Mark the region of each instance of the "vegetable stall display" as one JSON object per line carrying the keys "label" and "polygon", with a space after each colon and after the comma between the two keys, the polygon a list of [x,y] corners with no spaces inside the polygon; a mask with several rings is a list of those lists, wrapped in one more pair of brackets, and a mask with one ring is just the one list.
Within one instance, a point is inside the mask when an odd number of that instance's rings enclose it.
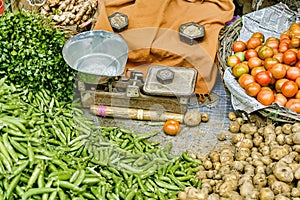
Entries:
{"label": "vegetable stall display", "polygon": [[106,199],[161,199],[176,198],[178,193],[188,187],[201,188],[201,181],[195,175],[201,165],[200,161],[191,157],[185,152],[177,157],[170,154],[170,145],[161,148],[157,142],[148,142],[147,139],[157,133],[137,133],[117,127],[99,127],[78,107],[76,101],[72,97],[74,86],[74,74],[62,59],[61,51],[66,37],[65,33],[60,30],[53,29],[49,21],[36,14],[28,12],[19,12],[17,13],[6,13],[0,19],[1,71],[0,89],[0,199]]}

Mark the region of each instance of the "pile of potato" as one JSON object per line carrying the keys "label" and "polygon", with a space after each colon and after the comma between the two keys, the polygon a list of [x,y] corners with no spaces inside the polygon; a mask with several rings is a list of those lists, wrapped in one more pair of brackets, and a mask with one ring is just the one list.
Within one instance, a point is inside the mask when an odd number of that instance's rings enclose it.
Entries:
{"label": "pile of potato", "polygon": [[263,200],[300,200],[300,158],[299,154],[300,150],[300,123],[288,124],[275,124],[271,122],[259,125],[255,122],[250,121],[245,121],[239,117],[235,117],[230,113],[232,121],[229,126],[230,134],[228,135],[231,140],[232,145],[226,145],[218,150],[213,151],[203,157],[197,156],[203,163],[201,170],[197,173],[197,177],[202,180],[202,187],[200,191],[190,187],[184,191],[179,193],[178,198],[182,200],[224,200],[228,199],[241,200],[243,199],[250,200],[258,199]]}

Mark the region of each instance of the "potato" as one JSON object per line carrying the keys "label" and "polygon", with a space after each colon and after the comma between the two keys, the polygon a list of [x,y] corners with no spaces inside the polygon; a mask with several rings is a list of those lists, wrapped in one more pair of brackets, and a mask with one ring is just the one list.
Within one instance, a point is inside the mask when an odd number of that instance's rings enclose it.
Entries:
{"label": "potato", "polygon": [[259,135],[255,136],[254,136],[253,140],[251,141],[253,141],[253,145],[257,147],[261,146],[260,145],[263,141],[263,137]]}
{"label": "potato", "polygon": [[240,123],[239,125],[238,121],[231,121],[229,125],[229,131],[232,133],[238,133],[240,130]]}
{"label": "potato", "polygon": [[213,165],[211,161],[207,159],[204,159],[206,160],[202,160],[204,161],[202,162],[205,169],[207,170],[212,169]]}
{"label": "potato", "polygon": [[293,141],[293,136],[291,133],[290,135],[286,135],[285,138],[285,143],[289,145],[293,145],[294,144]]}
{"label": "potato", "polygon": [[247,148],[236,148],[235,157],[237,161],[241,161],[245,160],[250,156],[251,152],[251,150]]}
{"label": "potato", "polygon": [[267,187],[264,188],[263,187],[260,191],[259,199],[262,200],[274,200],[275,198],[275,196],[271,189]]}
{"label": "potato", "polygon": [[201,122],[201,114],[198,110],[194,109],[187,111],[185,115],[184,116],[184,123],[188,126],[196,126],[200,124]]}
{"label": "potato", "polygon": [[246,181],[239,187],[240,193],[243,197],[250,196],[254,189],[254,184],[253,186],[252,182],[248,181]]}
{"label": "potato", "polygon": [[267,179],[265,174],[262,174],[258,173],[254,175],[253,180],[253,184],[257,187],[255,188],[260,188],[258,189],[265,187],[267,184]]}
{"label": "potato", "polygon": [[218,153],[214,151],[212,151],[209,155],[210,160],[214,163],[215,162],[219,162],[220,161],[220,157],[219,153]]}
{"label": "potato", "polygon": [[228,162],[232,163],[234,159],[234,153],[229,149],[225,149],[221,151],[220,156],[220,162],[223,164],[227,164]]}
{"label": "potato", "polygon": [[277,143],[281,145],[285,144],[285,135],[283,134],[279,134],[278,136],[277,134],[276,141],[279,142]]}
{"label": "potato", "polygon": [[300,151],[300,145],[293,145],[292,149],[294,149],[292,150],[299,153]]}
{"label": "potato", "polygon": [[291,134],[292,132],[292,125],[287,123],[286,123],[282,125],[282,132],[285,134]]}
{"label": "potato", "polygon": [[186,192],[182,192],[182,191],[178,193],[178,199],[181,200],[187,200],[187,196]]}
{"label": "potato", "polygon": [[294,197],[300,197],[300,189],[298,188],[294,188],[296,187],[292,188],[291,192],[291,196]]}
{"label": "potato", "polygon": [[235,191],[237,188],[237,182],[233,180],[229,180],[231,181],[226,181],[222,184],[221,184],[219,189],[220,191],[219,193],[221,196],[225,196],[226,198],[226,194],[227,194],[232,191]]}
{"label": "potato", "polygon": [[220,196],[218,194],[214,193],[209,195],[207,200],[220,200]]}
{"label": "potato", "polygon": [[275,132],[275,128],[274,125],[270,124],[269,124],[263,128],[263,133],[262,133],[264,137],[266,137],[270,134],[275,134],[276,136]]}
{"label": "potato", "polygon": [[293,172],[291,168],[283,164],[279,163],[277,163],[274,168],[274,171],[273,172],[276,178],[281,181],[287,183],[291,183],[293,181],[294,177],[294,176]]}
{"label": "potato", "polygon": [[276,126],[275,129],[275,134],[277,135],[282,134],[282,126]]}
{"label": "potato", "polygon": [[279,195],[276,195],[275,200],[289,200],[291,199],[281,194],[277,194]]}
{"label": "potato", "polygon": [[229,120],[234,121],[235,121],[237,117],[235,112],[232,112],[232,111],[228,113],[228,116]]}
{"label": "potato", "polygon": [[293,133],[300,132],[300,122],[297,122],[293,124],[292,127],[292,131]]}
{"label": "potato", "polygon": [[213,178],[215,174],[215,170],[211,170],[207,171],[207,175],[206,173],[207,178],[212,179]]}
{"label": "potato", "polygon": [[254,126],[256,125],[252,123],[248,123],[246,124],[242,124],[240,128],[240,132],[244,133],[245,134],[254,135],[257,131],[258,130],[257,126]]}
{"label": "potato", "polygon": [[243,140],[238,142],[236,145],[236,147],[241,148],[247,148],[251,149],[253,146],[253,141],[250,139],[243,139]]}
{"label": "potato", "polygon": [[272,163],[272,158],[271,160],[270,156],[263,156],[262,155],[261,160],[264,164],[264,165],[268,165]]}
{"label": "potato", "polygon": [[282,146],[279,146],[271,150],[270,155],[271,158],[275,160],[279,160],[285,156],[288,155],[289,151],[287,149]]}
{"label": "potato", "polygon": [[234,161],[232,165],[232,169],[237,171],[241,173],[242,173],[244,169],[244,165],[242,161]]}
{"label": "potato", "polygon": [[293,135],[292,139],[294,144],[299,145],[300,143],[300,130],[299,132],[295,132]]}
{"label": "potato", "polygon": [[295,171],[294,176],[296,179],[300,180],[300,167]]}
{"label": "potato", "polygon": [[234,134],[232,137],[231,142],[234,144],[238,143],[238,142],[243,140],[245,137],[245,135],[241,133],[237,133],[239,134]]}
{"label": "potato", "polygon": [[263,156],[267,156],[270,155],[270,147],[266,145],[263,146],[259,148],[259,152],[262,153]]}
{"label": "potato", "polygon": [[289,195],[289,194],[291,190],[290,186],[287,184],[283,182],[279,181],[274,181],[274,183],[270,186],[272,190],[275,195],[280,194]]}

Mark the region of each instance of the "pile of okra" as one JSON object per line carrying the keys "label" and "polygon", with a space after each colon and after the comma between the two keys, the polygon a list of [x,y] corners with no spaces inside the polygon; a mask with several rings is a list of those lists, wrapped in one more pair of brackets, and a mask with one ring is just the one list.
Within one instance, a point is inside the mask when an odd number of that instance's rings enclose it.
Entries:
{"label": "pile of okra", "polygon": [[138,133],[119,127],[99,127],[73,102],[61,102],[49,91],[44,89],[34,93],[14,85],[7,85],[5,77],[0,80],[0,199],[38,199],[63,199],[82,200],[80,199],[115,200],[122,199],[126,200],[135,199],[176,199],[179,192],[190,186],[201,188],[201,180],[196,179],[195,175],[201,163],[197,160],[190,158],[185,151],[179,156],[170,155],[171,144],[162,148],[157,142],[149,142],[147,139],[158,133]]}

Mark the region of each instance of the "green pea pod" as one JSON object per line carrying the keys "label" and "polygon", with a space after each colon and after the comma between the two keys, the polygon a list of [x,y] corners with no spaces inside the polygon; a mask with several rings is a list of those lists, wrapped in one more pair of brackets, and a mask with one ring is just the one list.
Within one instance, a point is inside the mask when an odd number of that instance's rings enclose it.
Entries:
{"label": "green pea pod", "polygon": [[22,200],[26,200],[30,197],[34,195],[38,195],[47,193],[51,193],[55,191],[57,191],[57,189],[55,188],[49,188],[45,187],[43,188],[32,188],[26,191],[23,196],[22,199]]}
{"label": "green pea pod", "polygon": [[31,188],[33,185],[34,184],[35,184],[41,172],[42,168],[40,164],[40,163],[36,165],[31,175],[27,185],[27,188]]}
{"label": "green pea pod", "polygon": [[20,174],[16,176],[15,176],[10,183],[5,193],[5,199],[10,199],[12,195],[14,190],[18,184],[19,180],[20,180],[21,174]]}

